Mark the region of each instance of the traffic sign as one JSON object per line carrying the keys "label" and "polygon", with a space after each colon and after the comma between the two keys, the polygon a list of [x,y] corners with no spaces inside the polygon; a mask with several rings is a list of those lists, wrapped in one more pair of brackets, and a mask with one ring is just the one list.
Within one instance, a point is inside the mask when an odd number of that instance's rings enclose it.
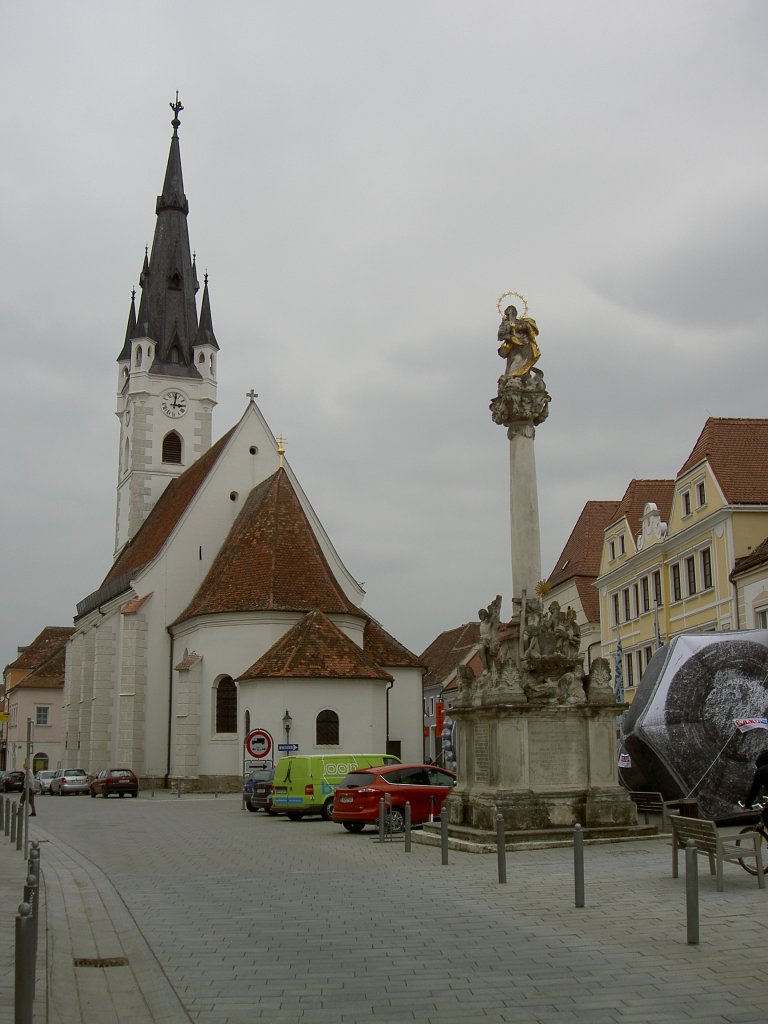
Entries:
{"label": "traffic sign", "polygon": [[246,749],[251,756],[257,759],[263,759],[269,756],[272,750],[273,742],[271,734],[266,729],[255,729],[248,733],[245,742]]}
{"label": "traffic sign", "polygon": [[299,744],[292,744],[286,743],[284,744],[278,744],[278,751],[289,752],[299,751]]}

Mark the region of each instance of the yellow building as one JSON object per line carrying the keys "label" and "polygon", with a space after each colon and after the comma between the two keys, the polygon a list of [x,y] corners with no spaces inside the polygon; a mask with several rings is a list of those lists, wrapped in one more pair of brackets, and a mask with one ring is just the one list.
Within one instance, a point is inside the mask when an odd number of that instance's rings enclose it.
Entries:
{"label": "yellow building", "polygon": [[620,641],[625,696],[631,701],[640,678],[657,647],[681,632],[727,631],[747,626],[738,611],[735,587],[730,578],[737,561],[755,549],[768,536],[768,419],[708,419],[693,449],[674,480],[632,480],[611,524],[605,529],[599,575],[595,584],[599,593],[602,650],[615,663]]}

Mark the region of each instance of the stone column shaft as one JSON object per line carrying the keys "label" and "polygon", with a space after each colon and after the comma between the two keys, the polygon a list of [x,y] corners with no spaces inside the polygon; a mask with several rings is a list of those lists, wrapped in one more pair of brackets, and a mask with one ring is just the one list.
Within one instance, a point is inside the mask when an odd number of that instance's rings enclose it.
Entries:
{"label": "stone column shaft", "polygon": [[541,579],[541,562],[539,516],[533,428],[529,433],[517,433],[510,440],[510,493],[512,570],[513,598],[520,599],[524,590],[529,598],[536,596],[536,586]]}

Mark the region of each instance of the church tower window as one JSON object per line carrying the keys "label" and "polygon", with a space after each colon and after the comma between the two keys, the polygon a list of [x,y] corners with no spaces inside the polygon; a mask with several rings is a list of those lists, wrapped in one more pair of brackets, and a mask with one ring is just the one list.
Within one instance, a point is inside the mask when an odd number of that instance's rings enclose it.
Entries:
{"label": "church tower window", "polygon": [[180,435],[176,431],[172,431],[167,434],[163,440],[162,451],[162,459],[163,463],[181,464],[182,460],[182,440]]}
{"label": "church tower window", "polygon": [[333,710],[325,709],[318,714],[316,721],[316,741],[317,745],[339,745],[339,717]]}
{"label": "church tower window", "polygon": [[231,677],[225,675],[218,683],[216,691],[216,733],[237,733],[237,692],[235,684]]}
{"label": "church tower window", "polygon": [[142,347],[138,346],[136,350],[136,364],[139,368],[142,364]]}
{"label": "church tower window", "polygon": [[181,362],[179,350],[174,344],[169,353],[169,362],[173,364],[178,364]]}

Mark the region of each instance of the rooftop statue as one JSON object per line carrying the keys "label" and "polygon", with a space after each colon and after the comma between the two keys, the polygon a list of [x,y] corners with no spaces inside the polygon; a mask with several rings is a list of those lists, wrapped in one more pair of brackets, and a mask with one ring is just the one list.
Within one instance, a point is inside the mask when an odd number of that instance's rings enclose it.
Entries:
{"label": "rooftop statue", "polygon": [[529,372],[540,357],[540,351],[536,341],[538,330],[535,320],[525,314],[518,318],[516,306],[510,305],[505,308],[498,331],[499,355],[506,359],[505,377],[522,377]]}

